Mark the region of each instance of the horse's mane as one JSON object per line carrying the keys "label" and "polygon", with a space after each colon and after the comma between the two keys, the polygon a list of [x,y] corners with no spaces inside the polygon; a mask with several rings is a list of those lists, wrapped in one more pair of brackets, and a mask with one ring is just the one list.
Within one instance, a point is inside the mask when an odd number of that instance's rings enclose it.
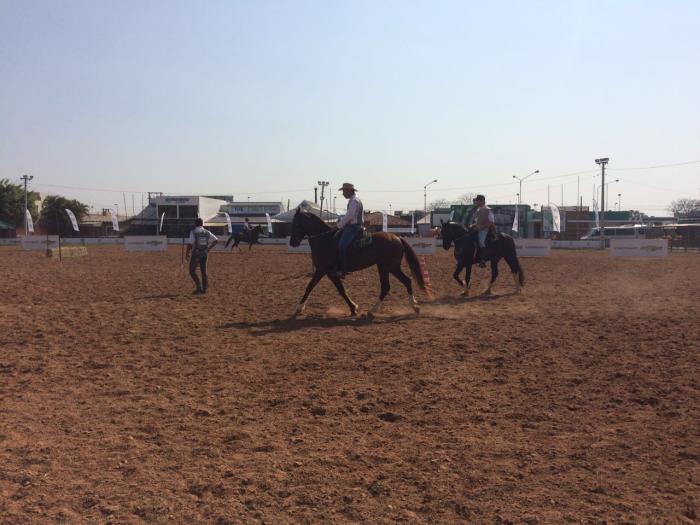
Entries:
{"label": "horse's mane", "polygon": [[308,219],[322,227],[325,230],[329,230],[330,226],[318,216],[312,213],[305,211],[299,211],[300,214],[302,214],[308,218]]}

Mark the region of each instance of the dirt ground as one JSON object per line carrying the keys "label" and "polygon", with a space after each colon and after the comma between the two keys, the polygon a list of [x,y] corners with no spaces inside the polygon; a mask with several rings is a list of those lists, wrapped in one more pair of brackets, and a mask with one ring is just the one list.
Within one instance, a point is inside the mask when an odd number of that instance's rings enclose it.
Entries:
{"label": "dirt ground", "polygon": [[[493,298],[458,299],[451,252],[426,257],[435,293],[417,318],[410,312],[403,288],[392,278],[392,292],[374,322],[349,318],[347,308],[327,279],[317,286],[301,319],[289,319],[309,279],[309,256],[287,254],[283,247],[255,247],[249,252],[210,256],[211,290],[206,296],[192,296],[188,272],[180,270],[180,249],[163,253],[126,253],[119,247],[90,247],[88,257],[55,261],[10,246],[0,250],[0,523],[243,523],[438,523],[551,524],[698,523],[700,512],[700,314],[700,255],[675,253],[664,260],[612,260],[600,252],[557,251],[548,259],[521,259],[528,280],[523,295],[512,295],[513,284],[504,264]],[[374,269],[347,278],[350,296],[365,310],[374,302],[380,285]],[[478,288],[484,289],[486,274],[480,271]]]}

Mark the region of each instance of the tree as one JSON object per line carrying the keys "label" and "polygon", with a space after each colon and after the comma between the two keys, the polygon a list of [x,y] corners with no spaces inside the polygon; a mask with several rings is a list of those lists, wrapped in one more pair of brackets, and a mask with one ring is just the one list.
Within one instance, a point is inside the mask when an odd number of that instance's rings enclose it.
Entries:
{"label": "tree", "polygon": [[[25,208],[25,196],[23,184],[16,184],[12,183],[7,179],[0,179],[0,220],[14,225],[19,226],[24,224]],[[40,197],[38,193],[29,190],[27,195],[28,203],[28,207],[33,219],[38,218],[38,208],[36,202]]]}
{"label": "tree", "polygon": [[460,195],[458,200],[460,204],[467,205],[471,205],[473,204],[473,200],[476,196],[476,194],[472,192],[467,192],[461,195]]}
{"label": "tree", "polygon": [[47,230],[49,234],[58,234],[62,236],[72,235],[73,229],[69,218],[65,211],[66,209],[70,209],[74,214],[78,222],[88,214],[89,208],[88,206],[76,200],[69,200],[62,196],[50,195],[43,200],[40,221],[43,227]]}
{"label": "tree", "polygon": [[687,216],[693,213],[700,213],[700,199],[681,198],[672,202],[668,209],[674,216],[679,217]]}
{"label": "tree", "polygon": [[442,198],[433,201],[428,204],[427,209],[429,211],[433,211],[440,208],[449,208],[451,202],[446,199]]}

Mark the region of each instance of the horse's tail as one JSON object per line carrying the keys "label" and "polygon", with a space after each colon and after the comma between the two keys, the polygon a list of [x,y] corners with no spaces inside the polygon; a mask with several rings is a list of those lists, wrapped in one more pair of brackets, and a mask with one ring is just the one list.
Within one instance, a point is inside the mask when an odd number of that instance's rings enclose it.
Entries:
{"label": "horse's tail", "polygon": [[426,285],[423,273],[417,256],[411,245],[404,239],[400,237],[403,247],[405,256],[412,274],[421,289],[426,293]]}

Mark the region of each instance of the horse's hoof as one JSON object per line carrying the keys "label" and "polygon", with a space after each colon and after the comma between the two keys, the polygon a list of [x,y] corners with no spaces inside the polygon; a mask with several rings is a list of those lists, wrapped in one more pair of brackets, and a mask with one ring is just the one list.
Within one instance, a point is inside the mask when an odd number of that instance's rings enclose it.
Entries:
{"label": "horse's hoof", "polygon": [[489,290],[487,290],[482,293],[482,296],[491,296],[492,294],[493,293]]}
{"label": "horse's hoof", "polygon": [[468,291],[464,291],[459,295],[462,297],[467,297],[469,296],[469,292]]}
{"label": "horse's hoof", "polygon": [[375,316],[374,315],[372,312],[367,312],[367,313],[363,315],[363,319],[364,318],[371,321],[372,320],[373,320]]}

